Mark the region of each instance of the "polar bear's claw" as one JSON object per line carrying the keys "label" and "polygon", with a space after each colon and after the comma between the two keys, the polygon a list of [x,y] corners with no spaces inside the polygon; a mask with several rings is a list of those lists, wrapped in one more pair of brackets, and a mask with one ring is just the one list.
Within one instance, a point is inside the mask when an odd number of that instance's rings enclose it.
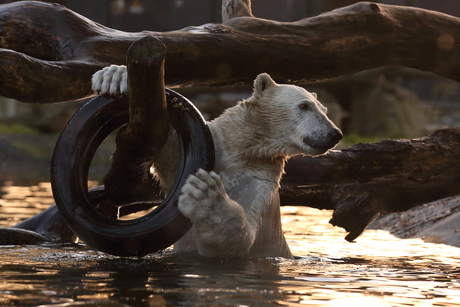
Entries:
{"label": "polar bear's claw", "polygon": [[209,187],[215,187],[219,184],[217,183],[221,183],[220,177],[214,172],[213,171],[209,172],[209,173],[202,169],[200,169],[195,173],[196,177],[200,179],[203,182]]}
{"label": "polar bear's claw", "polygon": [[182,214],[187,217],[195,223],[200,220],[209,217],[210,213],[217,208],[213,208],[218,205],[226,194],[219,176],[213,172],[209,173],[201,169],[194,174],[188,177],[181,191],[182,193],[179,198],[178,207]]}
{"label": "polar bear's claw", "polygon": [[190,175],[182,189],[182,195],[186,194],[190,197],[195,198],[193,199],[199,200],[203,199],[205,196],[205,192],[207,185],[203,182],[197,177],[193,175]]}

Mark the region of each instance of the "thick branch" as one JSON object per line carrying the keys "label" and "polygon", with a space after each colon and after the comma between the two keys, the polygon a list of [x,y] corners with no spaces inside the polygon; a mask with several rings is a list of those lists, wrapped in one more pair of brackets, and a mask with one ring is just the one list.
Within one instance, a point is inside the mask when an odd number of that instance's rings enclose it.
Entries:
{"label": "thick branch", "polygon": [[323,209],[335,209],[331,223],[344,228],[351,233],[346,238],[351,241],[361,234],[368,224],[382,212],[397,212],[407,210],[415,206],[460,193],[460,167],[457,163],[460,159],[460,128],[450,128],[437,131],[428,137],[409,140],[385,140],[377,143],[367,144],[363,143],[316,158],[297,158],[290,161],[287,166],[280,193],[282,204],[301,205]]}
{"label": "thick branch", "polygon": [[[165,82],[168,86],[201,85],[219,85],[251,82],[259,72],[268,72],[279,82],[313,82],[376,67],[391,65],[401,65],[419,69],[460,81],[460,19],[440,13],[421,9],[364,2],[313,17],[290,23],[273,21],[249,17],[235,17],[222,24],[209,24],[166,33],[153,32],[127,33],[107,28],[95,23],[60,6],[40,2],[26,1],[0,5],[0,47],[6,49],[0,49],[0,94],[27,102],[55,102],[85,97],[90,94],[90,74],[109,64],[124,64],[126,51],[132,42],[149,34],[158,38],[166,44],[167,56]],[[249,5],[249,1],[241,1],[241,7]],[[244,14],[250,14],[249,6]]]}

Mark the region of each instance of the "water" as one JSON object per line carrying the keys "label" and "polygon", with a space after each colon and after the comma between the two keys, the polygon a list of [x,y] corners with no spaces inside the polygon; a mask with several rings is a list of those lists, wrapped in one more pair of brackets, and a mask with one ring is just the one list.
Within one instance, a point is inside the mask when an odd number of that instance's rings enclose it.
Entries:
{"label": "water", "polygon": [[[170,250],[140,258],[126,258],[111,256],[89,249],[83,244],[31,246],[0,246],[0,306],[243,306],[422,306],[460,306],[460,249],[446,245],[426,243],[418,239],[397,239],[385,231],[369,230],[353,244],[344,241],[345,232],[328,224],[331,213],[307,208],[283,207],[283,222],[287,238],[294,254],[299,258],[295,260],[276,258],[248,259],[211,259],[189,254],[175,254]],[[0,227],[10,226],[27,217],[36,214],[53,202],[48,183],[29,188],[13,187],[3,187],[6,193],[0,201]]]}

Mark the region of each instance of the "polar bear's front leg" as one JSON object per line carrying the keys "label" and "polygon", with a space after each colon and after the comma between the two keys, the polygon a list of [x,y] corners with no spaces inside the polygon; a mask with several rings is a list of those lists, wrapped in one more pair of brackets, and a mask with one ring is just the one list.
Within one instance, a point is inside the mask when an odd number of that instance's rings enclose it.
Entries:
{"label": "polar bear's front leg", "polygon": [[257,228],[257,223],[250,218],[245,212],[243,207],[229,198],[222,183],[221,178],[214,172],[207,172],[201,169],[194,175],[190,175],[182,189],[182,193],[179,199],[178,207],[182,214],[187,217],[193,222],[196,232],[198,244],[198,252],[203,255],[207,256],[222,257],[241,257],[247,254],[255,239]]}
{"label": "polar bear's front leg", "polygon": [[127,70],[126,66],[122,65],[111,65],[100,70],[93,74],[92,79],[92,87],[94,91],[101,95],[107,95],[112,97],[116,97],[122,95],[127,96],[128,92],[127,74]]}

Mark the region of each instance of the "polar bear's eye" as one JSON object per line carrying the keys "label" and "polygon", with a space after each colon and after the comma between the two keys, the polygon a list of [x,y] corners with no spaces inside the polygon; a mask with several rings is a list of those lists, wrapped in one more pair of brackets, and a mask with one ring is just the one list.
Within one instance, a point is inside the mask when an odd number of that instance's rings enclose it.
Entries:
{"label": "polar bear's eye", "polygon": [[299,105],[299,109],[303,111],[307,111],[311,108],[310,107],[308,103],[302,103]]}

